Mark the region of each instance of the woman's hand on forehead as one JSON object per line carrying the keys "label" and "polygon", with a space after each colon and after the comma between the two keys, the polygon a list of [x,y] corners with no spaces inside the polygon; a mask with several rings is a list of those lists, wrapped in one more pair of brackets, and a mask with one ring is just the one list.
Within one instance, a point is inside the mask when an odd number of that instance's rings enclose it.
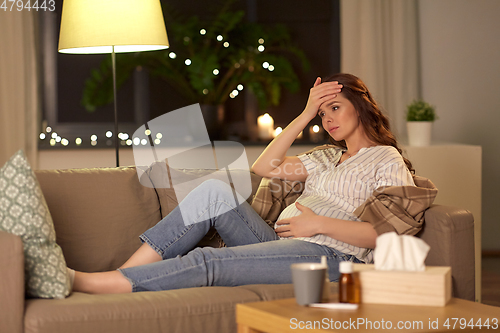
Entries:
{"label": "woman's hand on forehead", "polygon": [[321,78],[318,77],[315,82],[313,87],[310,90],[309,98],[306,107],[303,112],[305,114],[311,119],[312,119],[317,115],[318,111],[323,104],[332,100],[341,92],[342,87],[343,86],[336,81],[328,82],[321,82]]}

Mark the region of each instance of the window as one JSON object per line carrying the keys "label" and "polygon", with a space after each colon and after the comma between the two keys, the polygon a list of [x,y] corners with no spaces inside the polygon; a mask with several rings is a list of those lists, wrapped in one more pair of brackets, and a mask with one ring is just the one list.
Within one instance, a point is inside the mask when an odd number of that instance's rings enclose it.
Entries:
{"label": "window", "polygon": [[[40,58],[42,63],[43,131],[48,127],[52,129],[40,143],[40,149],[51,149],[63,146],[60,141],[51,147],[50,140],[53,131],[61,138],[66,138],[69,147],[92,147],[90,137],[95,134],[98,138],[96,147],[113,147],[112,138],[106,138],[106,132],[113,130],[114,115],[112,104],[102,107],[91,113],[87,111],[80,103],[85,80],[90,74],[91,69],[98,67],[102,60],[111,55],[89,55],[59,54],[57,50],[62,4],[62,0],[56,0],[56,12],[41,12],[39,18]],[[339,0],[318,0],[310,1],[292,0],[284,2],[256,0],[237,1],[235,5],[246,11],[247,19],[267,24],[274,24],[278,23],[286,25],[298,46],[304,50],[311,64],[310,72],[305,73],[297,71],[301,84],[301,90],[295,94],[284,92],[280,105],[265,111],[273,116],[276,126],[285,126],[302,111],[308,97],[309,89],[317,76],[325,76],[340,71]],[[164,82],[148,75],[146,71],[137,68],[134,74],[118,92],[119,131],[130,134],[146,122],[165,113],[190,104],[179,96]],[[260,112],[247,94],[242,94],[225,105],[228,122],[235,130],[231,139],[248,142],[248,137],[245,133],[245,115],[250,112],[255,121]],[[186,15],[195,15],[202,17],[211,11],[212,2],[169,0],[172,4]],[[168,21],[166,21],[167,33],[171,34]],[[74,141],[80,137],[82,142],[79,146]],[[312,124],[320,124],[319,119],[315,119]]]}

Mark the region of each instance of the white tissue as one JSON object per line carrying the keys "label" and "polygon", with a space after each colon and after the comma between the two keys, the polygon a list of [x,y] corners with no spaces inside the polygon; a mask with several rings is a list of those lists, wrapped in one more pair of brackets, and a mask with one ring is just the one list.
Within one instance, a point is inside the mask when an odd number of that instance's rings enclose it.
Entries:
{"label": "white tissue", "polygon": [[376,247],[374,253],[374,264],[376,270],[387,270],[410,271],[425,271],[425,266],[424,262],[430,248],[430,246],[420,239],[416,237],[407,235],[398,235],[394,232],[389,232],[378,236],[376,240]]}

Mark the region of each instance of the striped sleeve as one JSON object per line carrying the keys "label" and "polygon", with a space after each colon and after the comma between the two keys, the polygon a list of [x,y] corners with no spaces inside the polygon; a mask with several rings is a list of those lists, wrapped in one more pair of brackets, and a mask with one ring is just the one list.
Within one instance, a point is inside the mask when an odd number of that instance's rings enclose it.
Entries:
{"label": "striped sleeve", "polygon": [[321,172],[326,171],[329,167],[337,162],[341,154],[338,154],[342,151],[338,148],[332,147],[325,148],[324,149],[322,145],[319,149],[308,152],[304,154],[298,155],[299,158],[306,168],[309,175],[314,171],[317,172]]}

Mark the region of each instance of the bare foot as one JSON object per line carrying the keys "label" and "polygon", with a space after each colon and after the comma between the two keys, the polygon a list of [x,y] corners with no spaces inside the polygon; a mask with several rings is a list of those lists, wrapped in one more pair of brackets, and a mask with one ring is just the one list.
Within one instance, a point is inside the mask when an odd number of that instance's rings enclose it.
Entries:
{"label": "bare foot", "polygon": [[80,272],[76,271],[74,276],[73,291],[75,291],[93,294],[101,294],[124,293],[132,293],[132,287],[130,283],[119,271],[115,271],[91,273]]}

